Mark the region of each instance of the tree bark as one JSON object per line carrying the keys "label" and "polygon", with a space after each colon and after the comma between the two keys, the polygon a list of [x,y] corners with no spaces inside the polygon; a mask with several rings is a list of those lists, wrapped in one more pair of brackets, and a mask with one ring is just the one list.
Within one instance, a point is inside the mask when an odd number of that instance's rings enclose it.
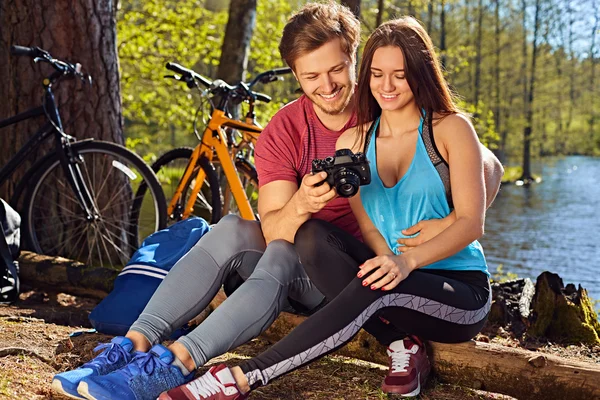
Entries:
{"label": "tree bark", "polygon": [[434,369],[440,381],[510,395],[520,399],[536,400],[557,399],[585,399],[600,398],[600,367],[596,364],[568,359],[549,354],[544,354],[523,349],[507,347],[496,344],[471,341],[458,344],[445,344],[430,342]]}
{"label": "tree bark", "polygon": [[596,112],[595,107],[595,93],[596,89],[595,76],[596,60],[595,62],[596,42],[596,35],[600,26],[600,13],[597,9],[597,1],[593,1],[592,5],[592,9],[595,13],[594,25],[592,29],[590,49],[589,57],[591,65],[590,66],[591,71],[590,74],[590,94],[591,92],[590,107],[589,132],[589,150],[592,154],[596,144],[595,137],[595,116]]}
{"label": "tree bark", "polygon": [[383,16],[385,7],[385,1],[383,0],[378,0],[378,11],[376,21],[376,26],[378,27],[382,24],[383,20]]}
{"label": "tree bark", "polygon": [[247,67],[250,45],[256,21],[256,12],[257,0],[231,0],[229,11],[229,15],[222,47],[217,77],[232,85],[244,80]]}
{"label": "tree bark", "polygon": [[342,4],[346,6],[354,13],[356,17],[360,19],[361,11],[361,0],[342,0]]}
{"label": "tree bark", "polygon": [[482,55],[483,27],[483,23],[484,7],[483,0],[478,0],[478,23],[477,27],[476,50],[475,70],[474,89],[474,104],[476,108],[475,118],[477,119],[479,116],[479,107],[478,107],[480,92],[481,73]]}
{"label": "tree bark", "polygon": [[446,26],[445,21],[446,23],[445,12],[445,0],[441,0],[440,9],[440,49],[441,57],[440,62],[445,69],[447,63],[447,59],[446,50],[447,52],[446,43]]}
{"label": "tree bark", "polygon": [[[0,57],[0,83],[4,101],[0,101],[0,120],[40,105],[43,93],[42,81],[53,70],[46,64],[34,64],[30,58],[10,56],[9,49],[11,45],[37,46],[50,52],[53,57],[82,64],[84,71],[93,77],[94,82],[91,88],[79,82],[62,82],[54,92],[59,105],[65,132],[79,139],[95,138],[119,143],[123,143],[120,83],[116,43],[116,0],[81,0],[68,2],[49,0],[5,0],[0,3]],[[4,165],[43,123],[42,117],[5,128],[0,136],[0,165]],[[34,160],[54,145],[49,143],[13,174],[9,182],[0,189],[0,196],[9,198],[15,185]]]}
{"label": "tree bark", "polygon": [[540,22],[541,0],[536,0],[535,4],[534,25],[534,30],[532,42],[532,55],[531,68],[529,82],[529,87],[526,93],[527,93],[525,108],[526,112],[526,124],[524,128],[523,145],[524,150],[523,151],[522,173],[521,180],[528,182],[532,181],[531,164],[531,140],[533,120],[533,108],[535,81],[536,65],[538,49],[538,35]]}
{"label": "tree bark", "polygon": [[[494,30],[495,44],[495,48],[494,85],[494,93],[495,101],[494,116],[495,128],[497,132],[501,132],[502,130],[500,126],[501,120],[501,107],[500,84],[500,70],[501,54],[500,35],[501,31],[500,26],[500,0],[494,0],[495,9],[494,10],[495,26]],[[504,150],[503,145],[500,150]]]}

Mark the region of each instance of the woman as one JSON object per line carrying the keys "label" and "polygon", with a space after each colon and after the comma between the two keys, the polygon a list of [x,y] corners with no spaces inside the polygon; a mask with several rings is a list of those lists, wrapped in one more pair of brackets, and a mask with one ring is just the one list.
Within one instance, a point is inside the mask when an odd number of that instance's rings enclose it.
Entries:
{"label": "woman", "polygon": [[[232,369],[220,364],[195,381],[162,394],[160,399],[243,399],[249,391],[335,350],[345,344],[364,326],[388,338],[391,373],[386,379],[390,387],[403,387],[400,395],[416,396],[430,368],[422,345],[418,341],[401,339],[405,334],[416,335],[425,339],[451,343],[469,340],[482,328],[491,304],[487,267],[481,246],[476,240],[483,234],[485,198],[481,154],[477,136],[467,118],[459,113],[443,77],[430,38],[414,18],[403,18],[382,24],[368,39],[362,58],[357,97],[358,127],[347,131],[338,139],[337,148],[364,149],[371,166],[372,183],[363,187],[350,202],[359,223],[365,243],[325,222],[313,220],[302,226],[296,236],[313,237],[313,243],[298,251],[308,275],[330,302],[266,352]],[[404,253],[402,247],[402,231],[422,220],[446,217],[451,212],[448,197],[450,185],[456,217],[453,223],[437,236]],[[449,181],[433,164],[427,151],[433,151],[449,164]],[[426,141],[426,131],[433,128],[433,142]]]}

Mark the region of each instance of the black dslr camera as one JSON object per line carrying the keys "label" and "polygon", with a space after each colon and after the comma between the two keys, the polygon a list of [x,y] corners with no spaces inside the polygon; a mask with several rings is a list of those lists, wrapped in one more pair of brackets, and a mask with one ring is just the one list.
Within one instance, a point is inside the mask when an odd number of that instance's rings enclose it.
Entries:
{"label": "black dslr camera", "polygon": [[323,171],[327,172],[327,178],[316,186],[320,185],[324,182],[328,182],[331,187],[335,188],[339,196],[344,197],[353,197],[357,192],[360,185],[366,185],[370,183],[371,179],[371,175],[369,165],[364,154],[361,151],[355,154],[349,149],[340,149],[335,152],[335,156],[326,157],[325,159],[314,159],[312,162],[312,173],[314,174]]}

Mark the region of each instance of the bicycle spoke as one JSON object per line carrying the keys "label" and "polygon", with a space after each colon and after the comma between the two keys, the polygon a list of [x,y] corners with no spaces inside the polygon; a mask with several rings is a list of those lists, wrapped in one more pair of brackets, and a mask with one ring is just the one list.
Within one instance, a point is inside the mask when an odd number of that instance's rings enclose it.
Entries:
{"label": "bicycle spoke", "polygon": [[[106,244],[104,238],[104,237],[100,231],[99,229],[98,232],[98,233],[102,242],[102,244],[106,252],[108,259],[109,262],[111,266],[112,267],[114,268],[112,261],[111,253],[106,246]],[[102,265],[104,265],[103,263]]]}
{"label": "bicycle spoke", "polygon": [[[48,250],[47,249],[47,253],[52,254],[54,254],[56,248],[62,244],[62,247],[60,247],[59,251],[56,252],[56,254],[60,255],[64,250],[67,243],[69,243],[69,240],[67,239]],[[79,230],[84,231],[86,230],[86,226],[82,226],[84,227],[77,227],[62,231],[65,236],[69,237],[74,236],[77,231]],[[66,236],[65,233],[69,233]]]}

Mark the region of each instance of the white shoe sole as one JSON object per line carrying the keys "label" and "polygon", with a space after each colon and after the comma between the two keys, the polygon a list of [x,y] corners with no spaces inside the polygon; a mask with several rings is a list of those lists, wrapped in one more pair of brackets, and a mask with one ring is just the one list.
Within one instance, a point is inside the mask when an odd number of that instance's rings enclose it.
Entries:
{"label": "white shoe sole", "polygon": [[85,398],[80,396],[75,396],[66,392],[63,388],[62,383],[59,379],[53,379],[51,386],[53,392],[58,393],[63,396],[73,399],[78,399],[80,400]]}
{"label": "white shoe sole", "polygon": [[77,388],[78,393],[85,399],[92,400],[98,400],[90,394],[89,393],[89,388],[87,383],[85,382],[80,382]]}
{"label": "white shoe sole", "polygon": [[[418,384],[417,388],[413,391],[409,393],[399,395],[402,397],[414,397],[420,394],[421,387],[420,376],[420,372],[417,377],[418,381]],[[79,389],[78,387],[78,391],[79,393]]]}

